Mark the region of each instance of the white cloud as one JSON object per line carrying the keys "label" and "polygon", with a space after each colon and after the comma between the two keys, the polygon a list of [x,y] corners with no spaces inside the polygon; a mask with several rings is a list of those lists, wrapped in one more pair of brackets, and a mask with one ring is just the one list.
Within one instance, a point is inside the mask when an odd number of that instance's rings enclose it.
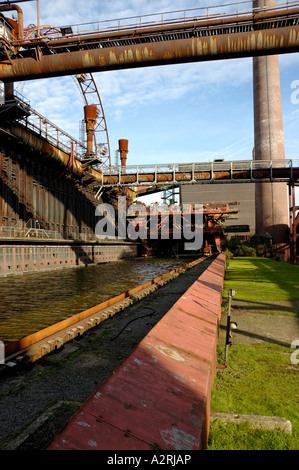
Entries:
{"label": "white cloud", "polygon": [[238,87],[252,82],[252,64],[250,58],[237,60],[174,65],[127,70],[94,74],[105,105],[110,112],[119,119],[122,115],[122,110],[126,111],[129,107],[134,112],[141,107],[145,106],[171,102],[186,98],[190,100],[197,94],[200,100],[207,99],[221,91],[225,92],[227,87]]}

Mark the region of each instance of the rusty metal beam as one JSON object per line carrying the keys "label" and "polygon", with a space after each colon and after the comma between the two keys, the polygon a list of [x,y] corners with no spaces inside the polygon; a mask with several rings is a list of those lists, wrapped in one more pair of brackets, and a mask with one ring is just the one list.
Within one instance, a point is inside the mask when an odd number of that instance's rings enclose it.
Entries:
{"label": "rusty metal beam", "polygon": [[204,37],[197,37],[150,43],[102,48],[97,48],[81,51],[65,52],[57,54],[43,55],[37,60],[31,57],[14,59],[0,63],[0,81],[20,81],[75,74],[84,72],[93,72],[159,65],[206,61],[212,60],[298,52],[299,48],[299,25],[294,26],[263,30]]}
{"label": "rusty metal beam", "polygon": [[[291,178],[292,174],[297,178],[299,177],[299,168],[280,168],[272,169],[272,174],[269,166],[269,168],[265,168],[250,170],[238,170],[232,171],[214,170],[212,176],[211,171],[195,171],[192,173],[178,170],[175,175],[175,180],[177,184],[182,183],[191,183],[220,182],[247,182],[249,181],[256,182],[252,177],[252,173],[256,180],[276,181],[287,180]],[[132,185],[146,184],[146,183],[155,185],[161,183],[170,184],[174,184],[174,176],[172,172],[166,172],[156,173],[150,172],[137,175],[136,173],[117,175],[104,175],[102,180],[103,186]]]}
{"label": "rusty metal beam", "polygon": [[[0,129],[2,131],[17,138],[21,142],[32,150],[39,152],[39,154],[47,158],[55,160],[56,162],[64,167],[68,167],[70,160],[70,155],[67,153],[59,149],[41,137],[33,133],[28,131],[26,128],[19,124],[14,123],[9,126],[9,129]],[[95,169],[89,168],[86,172],[90,177],[92,179],[99,184],[101,183],[102,177],[101,173]],[[76,165],[72,167],[72,172],[81,175],[85,172],[84,163],[77,159],[76,160]]]}
{"label": "rusty metal beam", "polygon": [[173,171],[161,171],[161,172],[149,170],[142,173],[127,168],[127,172],[105,173],[89,167],[85,172],[85,167],[84,162],[76,159],[76,165],[70,168],[70,155],[64,152],[34,133],[30,132],[24,127],[19,124],[11,124],[9,129],[0,129],[9,133],[33,151],[37,151],[46,158],[53,159],[59,164],[82,177],[86,177],[98,187],[114,187],[147,184],[155,186],[161,184],[174,184],[174,178],[176,184],[192,183],[227,182],[235,181],[242,182],[261,180],[272,181],[288,180],[292,177],[299,180],[299,167],[294,167],[290,168],[283,165],[278,167],[265,166],[265,167],[241,169],[228,169],[214,167],[205,169],[199,169],[190,167],[188,170],[184,167],[175,169],[175,176]]}
{"label": "rusty metal beam", "polygon": [[[297,18],[299,14],[299,7],[291,9],[261,12],[255,12],[249,15],[237,16],[235,18],[230,16],[221,18],[209,19],[201,19],[198,21],[193,21],[170,24],[162,24],[158,26],[147,27],[135,29],[128,29],[105,32],[100,32],[92,34],[78,35],[75,34],[66,38],[58,38],[47,40],[47,46],[49,49],[64,46],[72,46],[75,44],[81,44],[87,42],[95,42],[116,40],[126,38],[132,38],[136,39],[140,37],[148,38],[157,35],[163,35],[171,33],[176,33],[180,31],[192,31],[209,29],[233,26],[253,25],[253,29],[258,29],[258,25],[267,23],[281,19]],[[36,46],[44,44],[44,38],[37,38],[30,40],[30,45]],[[24,47],[28,47],[28,41],[22,41],[19,45],[23,45]]]}

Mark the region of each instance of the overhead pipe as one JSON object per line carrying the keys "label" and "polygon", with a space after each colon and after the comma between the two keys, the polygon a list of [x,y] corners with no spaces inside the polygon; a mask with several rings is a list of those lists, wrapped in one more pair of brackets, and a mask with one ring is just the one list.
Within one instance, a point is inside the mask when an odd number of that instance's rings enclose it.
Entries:
{"label": "overhead pipe", "polygon": [[[47,43],[48,47],[52,47],[70,44],[75,44],[79,41],[89,41],[119,38],[130,35],[135,38],[138,35],[143,35],[155,33],[161,33],[182,30],[192,27],[194,29],[207,26],[206,27],[226,25],[233,25],[241,23],[255,23],[261,20],[270,20],[279,17],[288,17],[299,14],[299,7],[294,8],[284,9],[272,9],[264,11],[253,10],[252,14],[245,14],[236,17],[230,16],[210,19],[202,18],[192,22],[192,20],[182,23],[165,24],[158,26],[130,29],[109,31],[110,32],[92,34],[78,35],[74,34],[70,37],[64,38],[50,39]],[[30,40],[30,45],[39,45],[39,38],[34,38],[34,41]]]}
{"label": "overhead pipe", "polygon": [[58,76],[71,75],[78,73],[125,69],[139,67],[201,61],[275,54],[299,52],[299,25],[293,26],[267,30],[261,30],[204,37],[194,37],[186,39],[177,39],[168,41],[83,50],[56,54],[42,55],[38,61],[34,58],[20,58],[0,63],[0,81],[21,81]]}
{"label": "overhead pipe", "polygon": [[23,40],[24,35],[23,20],[23,12],[21,8],[17,5],[13,4],[9,5],[0,5],[0,11],[11,11],[16,10],[18,15],[18,40]]}
{"label": "overhead pipe", "polygon": [[[70,328],[77,328],[74,332],[74,337],[83,330],[83,332],[109,318],[114,316],[117,312],[129,306],[133,303],[132,297],[137,300],[141,300],[145,296],[184,273],[187,270],[201,263],[206,258],[199,258],[195,260],[158,277],[99,304],[86,310],[36,332],[30,335],[20,339],[5,346],[5,351],[6,363],[16,358],[16,355],[25,355],[21,358],[25,360],[30,357],[33,362],[40,357],[39,354],[31,356],[26,355],[30,347],[35,348],[39,345],[38,350],[43,350],[45,355],[44,346],[39,344],[54,335],[52,342],[48,341],[51,346],[58,348],[71,339],[67,333]],[[62,335],[61,339],[56,337]]]}

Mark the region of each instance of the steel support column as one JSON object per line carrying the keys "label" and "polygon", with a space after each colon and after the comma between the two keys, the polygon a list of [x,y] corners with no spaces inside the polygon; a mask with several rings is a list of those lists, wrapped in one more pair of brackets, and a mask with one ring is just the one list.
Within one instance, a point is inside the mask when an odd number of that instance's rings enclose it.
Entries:
{"label": "steel support column", "polygon": [[[275,160],[280,160],[285,158],[282,114],[280,84],[279,63],[277,54],[272,56],[254,57],[253,61],[254,109],[254,122],[255,160],[272,160],[275,168]],[[287,188],[285,183],[256,183],[256,235],[270,234],[274,244],[288,242],[288,218],[287,195]],[[253,6],[257,8],[262,7],[276,7],[276,0],[253,0]]]}

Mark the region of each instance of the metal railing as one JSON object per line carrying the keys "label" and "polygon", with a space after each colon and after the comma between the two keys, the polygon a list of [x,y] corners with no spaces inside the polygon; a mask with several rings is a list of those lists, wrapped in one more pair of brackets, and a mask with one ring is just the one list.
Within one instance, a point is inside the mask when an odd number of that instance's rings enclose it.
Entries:
{"label": "metal railing", "polygon": [[69,154],[71,153],[71,143],[73,143],[74,153],[75,157],[81,160],[87,152],[87,148],[81,142],[77,140],[32,108],[29,100],[16,90],[14,90],[14,95],[4,101],[0,105],[10,105],[17,104],[29,113],[29,116],[26,115],[16,120],[30,130],[42,137],[59,149]]}
{"label": "metal railing", "polygon": [[88,34],[99,32],[120,31],[132,29],[138,29],[183,22],[185,23],[193,21],[197,21],[203,19],[210,19],[228,17],[236,18],[239,16],[252,13],[254,11],[270,11],[282,9],[288,9],[299,6],[299,2],[278,2],[276,8],[270,7],[252,8],[252,1],[245,1],[241,2],[236,2],[223,5],[210,6],[165,12],[142,15],[99,21],[88,23],[83,23],[61,27],[62,31],[69,31],[66,36]]}
{"label": "metal railing", "polygon": [[[197,181],[208,182],[214,182],[216,172],[220,175],[216,181],[230,182],[237,181],[235,182],[250,181],[254,182],[265,178],[264,176],[259,177],[255,172],[263,170],[268,170],[270,176],[266,177],[270,182],[280,179],[272,170],[283,169],[289,169],[288,176],[283,176],[283,179],[288,179],[293,177],[293,168],[299,168],[299,161],[288,159],[283,159],[279,160],[250,160],[236,161],[183,163],[146,165],[129,165],[125,167],[119,166],[115,166],[102,169],[102,186],[108,185],[112,186],[123,185],[132,186],[153,185],[177,184],[179,179],[178,175],[184,175],[184,183],[193,183]],[[171,175],[171,180],[158,178],[162,175]],[[238,172],[247,173],[248,178],[238,176]],[[221,172],[225,172],[226,174],[221,179]],[[151,178],[145,181],[147,175]],[[202,179],[200,173],[204,176]],[[228,179],[227,174],[231,177]],[[207,174],[211,176],[206,177]]]}
{"label": "metal railing", "polygon": [[[186,23],[201,20],[223,18],[233,18],[238,19],[239,15],[252,14],[252,12],[281,10],[290,9],[299,6],[299,2],[287,1],[282,2],[278,2],[276,7],[268,7],[252,8],[252,1],[247,1],[235,2],[222,5],[212,6],[207,6],[199,8],[177,10],[173,11],[119,18],[64,26],[59,28],[63,35],[68,37],[92,34],[102,32],[124,31],[126,30],[147,28],[162,25],[164,26],[182,22]],[[51,35],[51,39],[55,39],[55,32]],[[58,35],[61,39],[61,33]]]}
{"label": "metal railing", "polygon": [[32,238],[60,240],[77,240],[88,241],[96,240],[96,237],[92,230],[87,228],[85,232],[80,231],[78,226],[72,226],[66,231],[58,224],[44,222],[37,219],[32,218],[27,221],[20,219],[17,222],[14,226],[0,226],[0,238]]}
{"label": "metal railing", "polygon": [[87,150],[85,146],[80,142],[74,138],[50,121],[35,110],[31,108],[29,104],[24,104],[24,107],[30,112],[30,116],[19,119],[19,122],[23,124],[27,128],[31,130],[36,133],[61,150],[69,154],[71,151],[71,141],[74,145],[74,154],[76,158],[82,159],[85,154]]}
{"label": "metal railing", "polygon": [[95,235],[91,233],[75,232],[71,233],[67,232],[62,232],[54,230],[50,230],[34,228],[22,227],[24,228],[14,227],[6,227],[0,226],[0,238],[20,238],[24,239],[27,238],[31,238],[49,240],[71,240],[92,241],[96,241],[97,239]]}
{"label": "metal railing", "polygon": [[[237,20],[239,16],[261,11],[275,11],[290,9],[299,6],[299,2],[284,0],[278,1],[276,7],[268,7],[252,8],[252,1],[231,2],[223,5],[207,6],[190,9],[186,9],[142,15],[133,16],[83,23],[79,23],[72,25],[46,27],[47,31],[42,33],[43,39],[55,40],[64,37],[74,37],[99,33],[133,30],[158,26],[174,25],[181,22],[188,23],[196,21],[211,19],[230,18]],[[25,38],[20,42],[24,43],[28,43],[37,41],[35,36]],[[24,29],[25,37],[32,28],[35,32],[36,28],[28,27]],[[11,40],[8,44],[18,44],[20,40]],[[4,36],[0,36],[0,41],[8,41]]]}

